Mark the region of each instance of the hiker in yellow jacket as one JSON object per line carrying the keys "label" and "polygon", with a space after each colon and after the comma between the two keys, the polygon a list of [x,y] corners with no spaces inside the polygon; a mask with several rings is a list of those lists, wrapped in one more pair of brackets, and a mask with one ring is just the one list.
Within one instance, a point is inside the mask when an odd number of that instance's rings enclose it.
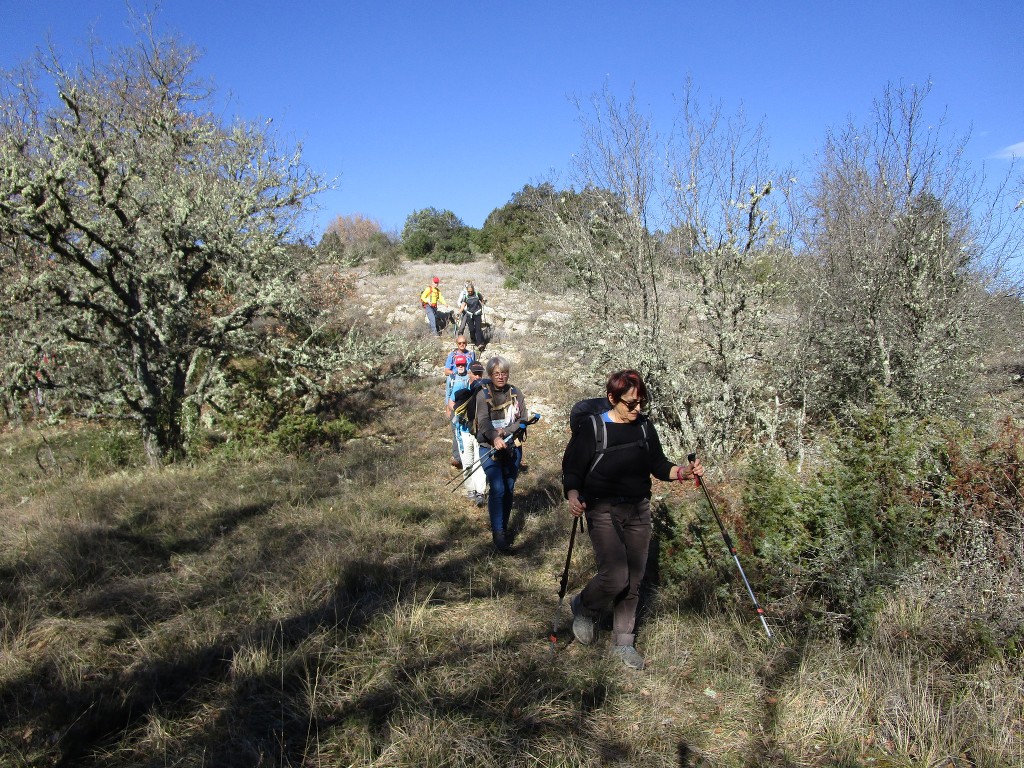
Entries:
{"label": "hiker in yellow jacket", "polygon": [[438,277],[434,276],[431,283],[420,294],[421,303],[425,311],[431,330],[435,335],[440,336],[440,332],[437,326],[437,308],[439,304],[443,305],[447,305],[439,289],[439,285],[440,281]]}

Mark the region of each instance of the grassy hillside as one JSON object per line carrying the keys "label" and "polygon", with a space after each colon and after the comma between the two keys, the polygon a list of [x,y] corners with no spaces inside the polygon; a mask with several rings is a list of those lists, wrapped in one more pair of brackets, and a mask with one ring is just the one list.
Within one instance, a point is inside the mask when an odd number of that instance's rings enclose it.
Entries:
{"label": "grassy hillside", "polygon": [[[895,592],[856,643],[789,624],[768,604],[776,637],[768,641],[734,577],[722,574],[719,597],[698,607],[648,589],[637,641],[649,664],[638,674],[609,658],[606,630],[591,648],[572,642],[567,608],[561,610],[557,648],[548,641],[571,526],[557,483],[567,404],[579,394],[550,358],[531,354],[510,333],[490,349],[514,358],[512,379],[546,417],[531,431],[515,514],[516,554],[494,555],[484,512],[448,491],[447,428],[441,413],[440,376],[384,384],[354,400],[361,434],[334,451],[294,457],[263,453],[215,454],[208,462],[153,471],[111,462],[112,438],[81,426],[2,433],[0,560],[0,765],[83,766],[1016,766],[1024,759],[1024,693],[1019,656],[982,655],[967,668],[944,657],[921,628],[937,626],[925,593]],[[658,485],[667,506],[682,524],[702,513],[694,491]],[[578,538],[569,575],[570,595],[580,588],[594,568],[588,541]]]}

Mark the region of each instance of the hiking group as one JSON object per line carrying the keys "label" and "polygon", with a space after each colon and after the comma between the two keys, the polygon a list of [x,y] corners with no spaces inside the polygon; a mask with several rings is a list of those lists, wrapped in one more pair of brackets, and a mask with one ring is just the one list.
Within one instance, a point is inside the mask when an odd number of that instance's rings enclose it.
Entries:
{"label": "hiking group", "polygon": [[[636,615],[653,532],[651,512],[652,477],[668,482],[699,482],[705,470],[693,454],[682,464],[666,458],[656,428],[643,411],[649,392],[638,370],[628,369],[614,372],[607,378],[604,397],[580,401],[569,414],[570,437],[562,458],[562,484],[569,514],[574,518],[569,557],[578,522],[585,520],[596,563],[596,572],[571,600],[573,636],[583,645],[593,644],[601,617],[610,611],[612,653],[630,669],[642,669],[645,663],[635,644]],[[460,470],[468,499],[479,507],[487,506],[493,544],[498,553],[513,553],[509,523],[527,430],[540,416],[529,417],[523,393],[510,382],[511,363],[497,354],[483,365],[469,349],[463,329],[467,323],[477,350],[483,347],[478,324],[484,300],[469,282],[459,300],[463,321],[457,332],[456,345],[445,360],[445,412],[451,423],[451,466]],[[425,290],[422,298],[429,317],[431,304]],[[438,279],[432,281],[439,303]],[[565,576],[559,598],[565,598]]]}
{"label": "hiking group", "polygon": [[499,355],[491,357],[485,366],[474,360],[466,364],[470,356],[457,350],[453,358],[453,373],[447,377],[445,410],[452,428],[452,466],[462,470],[463,481],[457,487],[466,485],[468,499],[479,507],[487,506],[493,543],[498,552],[507,553],[512,551],[508,525],[514,498],[514,487],[522,466],[522,443],[526,438],[526,428],[532,422],[526,418],[526,405],[522,394],[509,380],[511,365],[507,359]]}
{"label": "hiking group", "polygon": [[[433,276],[430,283],[420,292],[420,301],[432,334],[441,336],[444,325],[450,320],[457,322],[455,333],[460,337],[468,329],[474,346],[479,350],[487,344],[482,328],[482,316],[486,300],[470,280],[466,282],[456,302],[456,311],[448,310],[447,318],[443,318],[440,308],[449,306],[440,291],[440,277]],[[450,375],[449,366],[446,366],[446,375]]]}
{"label": "hiking group", "polygon": [[[690,482],[703,475],[703,468],[694,456],[681,465],[667,459],[655,427],[642,412],[648,391],[638,371],[616,371],[607,378],[605,397],[580,401],[569,414],[570,437],[562,458],[562,491],[573,519],[572,538],[579,519],[585,519],[598,570],[571,602],[573,637],[585,645],[592,644],[602,615],[610,608],[612,653],[630,669],[643,670],[644,658],[636,648],[636,616],[651,540],[651,476],[664,481]],[[527,426],[538,419],[525,420],[526,404],[522,392],[509,382],[510,362],[500,355],[487,360],[486,369],[474,360],[466,374],[466,354],[456,353],[446,410],[452,420],[454,444],[458,445],[459,463],[470,500],[482,507],[485,501],[495,548],[501,553],[514,552],[508,524]],[[564,576],[560,598],[564,597]]]}

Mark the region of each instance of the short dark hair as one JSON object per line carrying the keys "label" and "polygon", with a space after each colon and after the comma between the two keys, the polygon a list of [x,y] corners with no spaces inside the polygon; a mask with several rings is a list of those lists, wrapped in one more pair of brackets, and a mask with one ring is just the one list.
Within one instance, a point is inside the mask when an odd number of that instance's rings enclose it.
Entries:
{"label": "short dark hair", "polygon": [[647,388],[639,372],[632,369],[625,369],[613,373],[609,376],[606,387],[607,394],[615,402],[619,402],[630,389],[636,388],[638,398],[643,401],[647,401]]}

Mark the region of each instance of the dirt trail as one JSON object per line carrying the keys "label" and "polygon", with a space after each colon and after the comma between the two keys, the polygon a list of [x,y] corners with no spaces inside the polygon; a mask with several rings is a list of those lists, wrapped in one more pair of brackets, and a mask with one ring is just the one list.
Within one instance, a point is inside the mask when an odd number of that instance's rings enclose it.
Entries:
{"label": "dirt trail", "polygon": [[[384,276],[364,274],[357,278],[357,291],[351,302],[369,317],[380,319],[387,327],[400,328],[428,337],[429,331],[419,300],[419,294],[430,282],[433,276],[439,277],[442,296],[453,307],[466,281],[472,281],[487,301],[483,319],[490,341],[477,357],[484,361],[494,355],[502,355],[512,363],[514,383],[526,393],[530,410],[541,413],[543,420],[557,419],[564,406],[557,394],[557,373],[567,351],[558,344],[557,326],[567,318],[565,297],[545,295],[531,289],[507,289],[497,263],[491,257],[481,257],[476,261],[463,264],[429,264],[405,261],[401,274]],[[434,371],[438,377],[438,402],[442,400],[443,365],[447,354],[455,347],[451,332],[445,332],[437,341],[438,351]]]}

